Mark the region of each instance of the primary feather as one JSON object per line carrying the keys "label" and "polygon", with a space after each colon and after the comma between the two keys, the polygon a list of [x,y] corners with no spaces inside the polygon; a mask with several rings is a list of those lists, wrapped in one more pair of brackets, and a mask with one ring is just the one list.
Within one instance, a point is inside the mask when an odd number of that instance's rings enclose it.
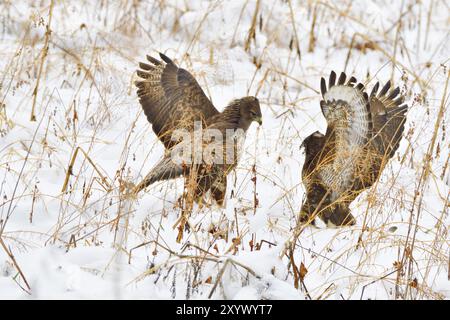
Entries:
{"label": "primary feather", "polygon": [[330,222],[336,225],[353,224],[355,221],[348,208],[350,203],[355,199],[360,192],[369,187],[375,182],[388,159],[393,156],[398,147],[404,128],[407,106],[402,104],[403,100],[399,88],[391,89],[391,85],[389,81],[378,94],[379,84],[375,85],[369,98],[362,83],[354,85],[357,81],[353,76],[346,82],[346,75],[341,73],[336,84],[336,72],[331,72],[328,82],[328,89],[325,79],[321,78],[321,91],[323,99],[320,103],[321,108],[328,125],[325,136],[314,134],[304,140],[306,155],[302,176],[307,190],[306,200],[302,208],[302,213],[308,217],[315,213],[326,222]]}

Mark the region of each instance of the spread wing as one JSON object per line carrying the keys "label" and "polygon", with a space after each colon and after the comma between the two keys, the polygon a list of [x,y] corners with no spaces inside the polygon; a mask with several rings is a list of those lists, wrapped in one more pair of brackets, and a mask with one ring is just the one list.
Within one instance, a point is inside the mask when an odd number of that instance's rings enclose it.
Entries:
{"label": "spread wing", "polygon": [[375,85],[370,97],[364,92],[364,86],[360,84],[355,85],[356,79],[352,77],[348,80],[343,72],[337,80],[336,73],[332,71],[327,84],[325,79],[321,78],[321,90],[323,98],[320,104],[328,125],[325,137],[317,132],[305,139],[305,164],[303,168],[302,175],[306,188],[307,196],[301,210],[308,216],[317,211],[325,222],[330,221],[336,225],[354,223],[354,219],[349,212],[348,207],[361,191],[371,186],[376,180],[385,163],[397,150],[404,128],[407,106],[403,104],[403,99],[398,88],[392,89],[389,81],[378,94],[379,84]]}
{"label": "spread wing", "polygon": [[391,89],[391,84],[389,80],[378,94],[379,83],[376,83],[370,95],[370,110],[373,121],[373,133],[374,131],[373,143],[380,158],[385,158],[385,162],[393,156],[399,145],[404,129],[404,124],[406,120],[406,113],[409,107],[404,103],[404,98],[400,93],[400,88]]}
{"label": "spread wing", "polygon": [[140,68],[136,73],[141,79],[135,83],[138,89],[137,94],[145,114],[148,120],[151,124],[154,132],[167,148],[171,148],[176,142],[172,140],[172,132],[176,129],[186,129],[190,131],[193,126],[193,122],[197,120],[203,121],[219,113],[205,94],[193,76],[187,70],[177,67],[171,59],[160,52],[161,61],[147,55],[147,59],[150,64],[144,63],[139,64]]}
{"label": "spread wing", "polygon": [[328,88],[324,78],[321,79],[321,90],[323,99],[320,103],[324,117],[326,118],[328,125],[326,136],[326,154],[322,154],[323,160],[319,164],[319,175],[325,185],[329,188],[333,190],[336,195],[346,190],[358,174],[358,169],[361,157],[364,153],[364,149],[372,134],[372,122],[368,97],[367,93],[364,92],[364,87],[361,83],[354,85],[356,80],[353,76],[347,81],[346,73],[341,73],[337,80],[336,72],[332,71],[328,81]]}

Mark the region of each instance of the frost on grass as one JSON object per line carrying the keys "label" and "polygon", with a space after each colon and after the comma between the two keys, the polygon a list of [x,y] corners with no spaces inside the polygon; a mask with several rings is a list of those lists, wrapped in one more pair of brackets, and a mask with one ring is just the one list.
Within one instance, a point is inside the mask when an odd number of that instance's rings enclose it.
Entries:
{"label": "frost on grass", "polygon": [[[3,1],[0,5],[0,298],[136,298],[365,299],[448,299],[450,295],[448,274],[450,169],[448,129],[449,125],[448,99],[449,55],[448,3],[442,0],[425,2],[348,1],[326,2],[270,1],[154,1],[84,1],[71,3],[47,0],[39,3]],[[133,86],[138,60],[161,50],[195,75],[216,106],[223,107],[233,98],[250,94],[260,97],[264,121],[262,128],[251,127],[239,166],[229,177],[226,207],[194,206],[181,241],[177,242],[180,209],[175,203],[183,191],[183,179],[155,184],[135,199],[124,195],[129,185],[139,182],[164,152],[142,113]],[[327,126],[319,110],[319,79],[333,70],[345,71],[371,87],[377,81],[394,80],[408,98],[409,110],[404,139],[376,185],[359,196],[350,208],[358,221],[355,226],[337,229],[307,227],[299,233],[296,226],[304,192],[300,176],[303,161],[302,140],[316,130],[324,132]],[[296,230],[299,235],[294,245],[284,247]]]}

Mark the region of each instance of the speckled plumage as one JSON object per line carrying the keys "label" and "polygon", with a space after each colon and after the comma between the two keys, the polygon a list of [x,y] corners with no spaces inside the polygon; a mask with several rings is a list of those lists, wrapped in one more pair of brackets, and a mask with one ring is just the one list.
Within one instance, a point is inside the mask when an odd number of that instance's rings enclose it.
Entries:
{"label": "speckled plumage", "polygon": [[404,124],[406,117],[407,105],[403,105],[403,97],[399,95],[399,87],[391,90],[389,81],[378,94],[379,83],[375,85],[369,97],[362,84],[355,84],[356,80],[353,76],[347,81],[346,75],[342,72],[336,84],[336,73],[332,72],[329,78],[328,87],[324,78],[321,79],[321,90],[323,99],[320,104],[328,125],[326,135],[314,134],[305,139],[305,162],[302,175],[306,190],[306,199],[302,208],[302,219],[306,220],[314,214],[322,218],[326,223],[330,222],[335,225],[355,224],[355,220],[349,210],[350,203],[364,190],[373,185],[387,161],[393,156],[398,147],[404,128]]}
{"label": "speckled plumage", "polygon": [[[164,157],[136,187],[135,193],[157,181],[175,178],[182,175],[187,176],[193,173],[192,169],[195,168],[196,186],[194,198],[198,199],[212,188],[211,192],[214,199],[220,204],[222,203],[226,192],[226,175],[237,165],[237,156],[229,163],[223,164],[219,163],[207,164],[182,165],[173,161],[173,151],[181,142],[172,139],[172,134],[177,130],[185,130],[195,136],[200,130],[215,129],[221,132],[224,136],[227,130],[241,130],[245,133],[253,120],[261,123],[261,112],[258,99],[254,97],[246,97],[232,101],[222,112],[218,111],[205,94],[195,79],[187,70],[177,67],[174,62],[160,52],[161,61],[147,55],[148,63],[139,63],[141,69],[136,72],[141,79],[136,82],[138,97],[148,121],[152,124],[152,129],[167,149]],[[196,128],[194,124],[197,120],[201,124],[201,128]]]}

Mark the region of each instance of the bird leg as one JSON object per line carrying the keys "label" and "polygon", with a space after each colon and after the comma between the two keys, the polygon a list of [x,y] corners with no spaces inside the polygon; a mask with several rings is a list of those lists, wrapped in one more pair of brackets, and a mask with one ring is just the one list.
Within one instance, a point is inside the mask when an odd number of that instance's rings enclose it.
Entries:
{"label": "bird leg", "polygon": [[181,208],[181,216],[179,220],[178,233],[176,240],[179,244],[183,238],[183,234],[185,227],[186,223],[193,209],[193,203],[197,197],[196,195],[198,186],[197,179],[197,171],[194,164],[190,171],[190,174],[186,176],[185,185],[185,190],[182,197],[180,202]]}

